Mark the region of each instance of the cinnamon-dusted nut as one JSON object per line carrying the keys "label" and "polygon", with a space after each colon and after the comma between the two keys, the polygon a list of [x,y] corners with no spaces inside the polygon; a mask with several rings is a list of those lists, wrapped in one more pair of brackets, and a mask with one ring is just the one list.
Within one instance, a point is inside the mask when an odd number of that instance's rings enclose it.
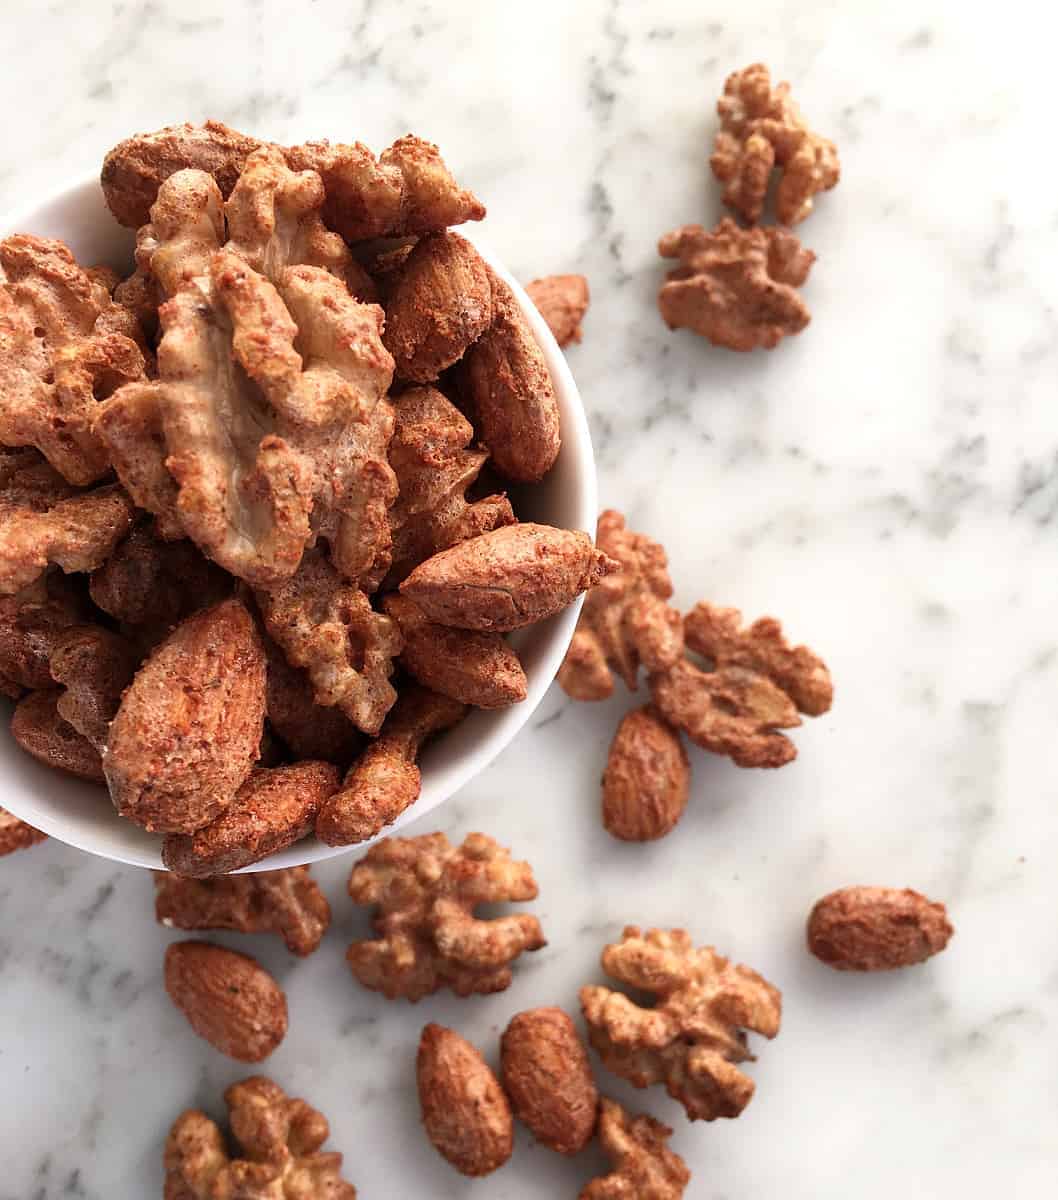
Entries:
{"label": "cinnamon-dusted nut", "polygon": [[722,201],[752,224],[761,217],[773,167],[782,172],[775,196],[776,214],[781,224],[794,225],[811,213],[815,194],[833,188],[840,180],[840,164],[834,143],[811,132],[789,94],[790,85],[784,82],[772,87],[768,67],[758,62],[729,76],[716,107],[721,121],[710,163],[716,178],[725,184]]}
{"label": "cinnamon-dusted nut", "polygon": [[419,566],[401,585],[400,592],[416,602],[431,621],[460,628],[502,632],[517,629],[553,616],[618,566],[595,547],[586,533],[527,523],[496,529],[440,553]]}
{"label": "cinnamon-dusted nut", "polygon": [[465,714],[465,708],[460,702],[416,686],[403,689],[378,738],[368,746],[348,772],[339,790],[324,802],[316,822],[316,835],[328,845],[347,845],[368,840],[392,822],[418,799],[421,788],[421,776],[417,761],[423,745],[432,737],[456,724]]}
{"label": "cinnamon-dusted nut", "polygon": [[466,353],[461,370],[461,385],[476,425],[498,471],[511,480],[532,483],[543,478],[554,464],[561,445],[560,424],[557,401],[547,363],[509,286],[490,270],[493,318],[490,327]]}
{"label": "cinnamon-dusted nut", "polygon": [[220,1052],[242,1062],[258,1062],[269,1056],[285,1037],[288,1021],[286,998],[276,981],[251,957],[200,940],[170,944],[165,956],[165,986],[171,1000],[182,1012],[196,1033]]}
{"label": "cinnamon-dusted nut", "polygon": [[711,232],[698,225],[687,225],[666,234],[659,241],[659,255],[680,260],[680,265],[669,272],[658,293],[658,305],[662,317],[670,329],[687,328],[718,346],[744,352],[758,348],[773,349],[786,336],[800,333],[810,322],[810,312],[796,289],[805,282],[816,257],[803,247],[794,235],[778,228],[742,229],[726,217]]}
{"label": "cinnamon-dusted nut", "polygon": [[101,753],[106,745],[110,723],[117,711],[123,692],[132,680],[138,665],[138,656],[131,645],[122,637],[98,626],[77,626],[68,630],[57,640],[50,657],[50,670],[53,680],[64,689],[56,704],[58,714]]}
{"label": "cinnamon-dusted nut", "polygon": [[57,704],[62,692],[57,688],[52,690],[32,691],[20,700],[11,718],[11,731],[15,740],[22,749],[45,765],[89,781],[102,784],[105,780],[99,753],[86,738],[81,735],[58,714]]}
{"label": "cinnamon-dusted nut", "polygon": [[807,923],[807,942],[809,951],[827,965],[837,970],[868,971],[888,970],[918,964],[944,950],[954,931],[944,906],[911,889],[856,886],[832,892],[818,901],[812,910]]}
{"label": "cinnamon-dusted nut", "polygon": [[427,688],[471,706],[489,709],[505,707],[523,700],[527,693],[527,678],[516,653],[498,633],[455,629],[429,621],[418,605],[404,595],[392,594],[383,599],[383,610],[397,622],[405,643],[399,661],[410,675]]}
{"label": "cinnamon-dusted nut", "polygon": [[692,1176],[682,1158],[665,1145],[673,1132],[671,1128],[646,1115],[632,1116],[614,1101],[604,1097],[601,1102],[599,1117],[599,1139],[615,1169],[607,1176],[595,1179],[581,1191],[579,1200],[681,1200]]}
{"label": "cinnamon-dusted nut", "polygon": [[577,1154],[590,1141],[594,1131],[599,1097],[585,1047],[568,1015],[559,1007],[541,1007],[517,1014],[510,1022],[501,1039],[501,1079],[515,1114],[541,1143],[562,1154]]}
{"label": "cinnamon-dusted nut", "polygon": [[398,274],[387,283],[385,345],[394,358],[397,377],[425,384],[436,380],[441,372],[462,358],[467,349],[484,333],[491,320],[491,291],[487,267],[474,247],[457,233],[445,232],[422,237],[408,256]]}
{"label": "cinnamon-dusted nut", "polygon": [[221,1197],[237,1197],[241,1200],[356,1200],[356,1189],[340,1177],[343,1159],[341,1153],[320,1151],[330,1132],[325,1116],[300,1099],[289,1098],[277,1084],[260,1075],[233,1084],[224,1092],[231,1130],[244,1158],[229,1159],[221,1131],[212,1120],[198,1110],[185,1110],[173,1125],[166,1140],[164,1155],[166,1200],[217,1200]]}
{"label": "cinnamon-dusted nut", "polygon": [[772,1039],[780,1030],[781,992],[746,966],[734,966],[711,947],[696,948],[684,930],[649,930],[645,934],[632,925],[624,930],[621,942],[605,947],[601,963],[608,974],[635,990],[654,994],[656,1001],[651,1007],[642,1007],[623,994],[598,985],[581,988],[580,999],[591,1042],[609,1069],[639,1088],[663,1081],[670,1095],[684,1105],[690,1120],[737,1117],[753,1097],[754,1083],[736,1065],[753,1057],[747,1049],[746,1029]]}
{"label": "cinnamon-dusted nut", "polygon": [[286,848],[311,833],[319,809],[339,786],[338,769],[329,763],[311,761],[270,768],[255,768],[224,811],[212,822],[191,834],[170,833],[163,842],[162,861],[169,870],[189,878],[203,878],[230,873]]}
{"label": "cinnamon-dusted nut", "polygon": [[0,808],[0,857],[32,846],[46,839],[46,835],[16,817],[5,809]]}
{"label": "cinnamon-dusted nut", "polygon": [[649,537],[628,529],[623,514],[609,508],[599,516],[596,539],[598,548],[617,563],[617,569],[600,579],[586,597],[574,636],[557,680],[570,697],[583,701],[604,699],[613,693],[615,672],[631,690],[636,690],[640,664],[651,670],[662,670],[676,662],[683,654],[682,625],[679,614],[665,603],[673,594],[665,548]]}
{"label": "cinnamon-dusted nut", "polygon": [[51,689],[53,685],[49,662],[53,648],[69,628],[88,620],[88,607],[73,580],[59,572],[50,572],[15,594],[0,596],[0,675],[18,686],[12,698],[18,699],[23,689]]}
{"label": "cinnamon-dusted nut", "polygon": [[413,1002],[446,986],[461,996],[504,991],[512,981],[511,965],[523,951],[539,949],[546,944],[538,919],[525,913],[486,920],[473,917],[476,905],[535,899],[538,891],[529,863],[511,861],[510,853],[484,834],[469,834],[460,847],[453,847],[442,833],[410,838],[390,838],[376,844],[352,870],[348,891],[356,904],[377,906],[372,922],[378,939],[353,942],[346,953],[351,970],[362,986]]}
{"label": "cinnamon-dusted nut", "polygon": [[331,919],[330,906],[307,866],[275,871],[248,873],[203,880],[191,879],[164,872],[155,872],[155,913],[159,924],[190,931],[224,929],[244,933],[277,933],[292,953],[304,957],[317,949]]}
{"label": "cinnamon-dusted nut", "polygon": [[513,1123],[510,1105],[497,1079],[477,1049],[452,1030],[436,1024],[429,1024],[423,1029],[417,1057],[417,1081],[423,1121],[429,1139],[441,1155],[459,1172],[469,1177],[481,1177],[492,1173],[508,1161],[513,1151]]}
{"label": "cinnamon-dusted nut", "polygon": [[612,742],[602,783],[602,816],[604,827],[617,839],[638,842],[655,840],[668,834],[680,819],[687,803],[690,777],[690,767],[680,736],[650,705],[626,714]]}
{"label": "cinnamon-dusted nut", "polygon": [[312,683],[307,672],[288,663],[282,651],[270,638],[265,637],[265,646],[267,661],[266,712],[269,726],[296,760],[324,760],[344,768],[356,757],[363,747],[365,739],[358,729],[338,707],[317,705]]}
{"label": "cinnamon-dusted nut", "polygon": [[226,809],[252,769],[257,758],[263,724],[265,699],[265,664],[263,648],[249,613],[240,601],[229,600],[186,619],[153,653],[134,678],[110,727],[104,767],[115,806],[122,815],[151,831],[190,833],[210,823]]}
{"label": "cinnamon-dusted nut", "polygon": [[573,341],[579,342],[583,339],[580,324],[589,305],[590,297],[588,282],[582,274],[551,275],[536,279],[525,285],[526,292],[543,317],[560,347],[564,347]]}

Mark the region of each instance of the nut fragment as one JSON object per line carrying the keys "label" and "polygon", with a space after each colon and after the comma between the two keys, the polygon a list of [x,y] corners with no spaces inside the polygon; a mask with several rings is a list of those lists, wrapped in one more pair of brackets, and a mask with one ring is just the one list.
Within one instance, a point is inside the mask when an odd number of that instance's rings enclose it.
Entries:
{"label": "nut fragment", "polygon": [[706,672],[685,659],[649,680],[655,705],[668,723],[686,732],[695,743],[712,752],[729,756],[741,767],[780,767],[796,758],[796,747],[780,730],[801,725],[798,711],[817,716],[828,710],[832,700],[832,686],[828,670],[820,658],[806,647],[789,647],[775,618],[762,618],[743,630],[739,610],[699,604],[684,622],[688,646],[708,661]]}
{"label": "nut fragment", "polygon": [[166,1200],[218,1200],[236,1197],[240,1200],[356,1200],[356,1189],[340,1177],[343,1159],[340,1153],[319,1151],[331,1132],[324,1116],[301,1099],[290,1099],[273,1081],[257,1075],[230,1086],[224,1094],[232,1133],[245,1158],[230,1160],[220,1130],[212,1120],[198,1110],[185,1110],[172,1126],[166,1141],[164,1155]]}
{"label": "nut fragment", "polygon": [[292,765],[254,769],[227,807],[215,820],[191,834],[169,833],[162,845],[162,860],[168,869],[186,877],[203,878],[232,872],[281,851],[311,833],[319,809],[339,786],[338,768],[323,762],[301,762]]}
{"label": "nut fragment", "polygon": [[54,686],[48,663],[53,649],[67,630],[87,619],[87,607],[72,579],[56,571],[39,578],[28,587],[12,595],[0,596],[0,676],[18,686],[13,698],[18,699],[23,689],[45,689]]}
{"label": "nut fragment", "polygon": [[591,1042],[608,1068],[638,1088],[664,1081],[671,1096],[682,1104],[691,1120],[738,1116],[753,1097],[754,1083],[735,1065],[753,1057],[746,1048],[746,1029],[772,1039],[780,1031],[781,993],[746,966],[733,966],[710,947],[696,949],[685,930],[643,932],[631,925],[624,930],[620,943],[606,946],[601,963],[608,974],[624,984],[657,997],[653,1007],[641,1007],[623,994],[598,985],[581,988],[580,998]]}
{"label": "nut fragment", "polygon": [[56,705],[62,692],[55,690],[32,691],[18,702],[11,720],[11,731],[15,740],[22,749],[45,765],[89,781],[102,784],[105,780],[99,753],[91,744],[59,715]]}
{"label": "nut fragment", "polygon": [[106,745],[110,723],[117,711],[123,693],[135,674],[139,659],[131,645],[117,635],[97,626],[77,626],[67,631],[57,640],[50,657],[50,669],[53,680],[64,688],[56,704],[58,715],[102,753]]}
{"label": "nut fragment", "polygon": [[440,833],[407,839],[391,838],[376,844],[352,870],[348,891],[356,904],[377,906],[373,923],[378,939],[353,942],[346,953],[352,972],[363,986],[392,998],[403,997],[413,1002],[446,986],[460,996],[504,991],[512,981],[511,965],[523,951],[539,949],[546,944],[537,918],[522,914],[481,921],[472,915],[476,905],[535,899],[538,890],[529,863],[511,861],[510,853],[484,834],[470,834],[457,849]]}
{"label": "nut fragment", "polygon": [[502,495],[492,495],[470,503],[464,494],[473,485],[488,455],[483,451],[468,449],[474,437],[473,427],[436,387],[416,387],[403,392],[397,400],[395,428],[388,455],[399,484],[399,495],[389,514],[392,537],[392,567],[385,586],[395,586],[423,561],[446,548],[515,521],[509,501]]}
{"label": "nut fragment", "polygon": [[428,1024],[422,1032],[417,1059],[417,1081],[423,1121],[428,1137],[440,1154],[459,1172],[469,1177],[481,1177],[492,1173],[508,1161],[513,1151],[513,1123],[510,1105],[494,1074],[477,1049],[452,1030],[436,1024]]}
{"label": "nut fragment", "polygon": [[380,735],[351,767],[338,791],[324,802],[316,823],[316,835],[328,845],[346,845],[369,840],[419,799],[421,776],[417,761],[423,745],[432,737],[456,724],[465,715],[465,707],[457,701],[411,685],[404,689],[382,728]]}
{"label": "nut fragment", "polygon": [[312,683],[306,671],[289,665],[282,651],[270,638],[265,638],[267,662],[266,708],[268,724],[296,760],[321,760],[346,767],[363,748],[364,736],[338,707],[317,705]]}
{"label": "nut fragment", "polygon": [[614,1171],[589,1183],[580,1193],[580,1200],[681,1200],[691,1177],[684,1160],[665,1145],[673,1132],[671,1128],[646,1115],[632,1116],[617,1103],[607,1098],[602,1098],[599,1116],[599,1140],[614,1164]]}
{"label": "nut fragment", "polygon": [[400,660],[406,671],[425,687],[465,704],[486,709],[505,707],[525,699],[528,685],[526,676],[516,653],[498,633],[455,629],[430,622],[414,602],[403,595],[393,594],[383,600],[383,610],[398,623],[404,642]]}
{"label": "nut fragment", "polygon": [[120,814],[151,831],[191,833],[210,823],[227,808],[252,769],[257,758],[263,724],[265,697],[265,665],[263,649],[249,612],[238,600],[229,600],[188,618],[152,653],[127,690],[110,728],[104,767],[114,803]]}
{"label": "nut fragment", "polygon": [[680,260],[680,265],[669,272],[658,294],[659,311],[670,329],[687,328],[714,344],[738,351],[776,347],[783,337],[801,332],[810,322],[810,313],[796,289],[805,282],[816,256],[803,248],[794,234],[775,228],[742,229],[726,217],[711,232],[699,225],[687,225],[666,234],[659,241],[659,255]]}
{"label": "nut fragment", "polygon": [[349,243],[367,239],[430,233],[470,220],[481,220],[486,209],[471,192],[460,188],[443,161],[437,147],[410,134],[397,140],[377,157],[361,143],[351,145],[311,142],[286,149],[287,161],[294,170],[312,169],[321,175],[326,193],[324,220]]}
{"label": "nut fragment", "polygon": [[600,579],[587,594],[574,637],[558,675],[559,684],[575,700],[602,700],[613,693],[615,671],[631,690],[636,690],[639,665],[644,661],[649,669],[661,670],[678,660],[683,650],[680,615],[663,603],[673,594],[664,547],[647,536],[628,529],[623,514],[611,509],[600,514],[596,539],[597,547],[619,565],[616,570]]}
{"label": "nut fragment", "polygon": [[568,1015],[559,1008],[545,1006],[517,1014],[510,1022],[501,1039],[501,1078],[515,1114],[541,1143],[562,1154],[577,1154],[590,1141],[594,1131],[599,1098],[586,1049]]}
{"label": "nut fragment", "polygon": [[102,564],[132,524],[133,509],[128,497],[118,485],[108,485],[83,491],[71,487],[34,451],[0,451],[0,594],[13,594],[35,582],[52,563],[67,573],[90,571]]}
{"label": "nut fragment", "polygon": [[604,827],[617,839],[636,842],[655,840],[665,836],[675,827],[685,809],[688,797],[690,768],[679,734],[650,707],[646,706],[628,713],[619,726],[610,749],[602,785],[602,816]]}
{"label": "nut fragment", "polygon": [[775,196],[776,214],[780,224],[793,225],[811,213],[816,193],[833,188],[840,180],[840,164],[834,143],[811,132],[789,94],[790,85],[784,81],[773,88],[767,66],[757,63],[729,75],[716,108],[721,121],[710,162],[714,174],[724,185],[723,202],[751,224],[760,219],[773,167],[777,167],[782,173]]}
{"label": "nut fragment", "polygon": [[341,577],[317,550],[306,553],[295,576],[269,591],[255,593],[268,632],[283,650],[289,663],[306,670],[313,684],[317,704],[337,707],[360,729],[374,736],[397,696],[389,680],[401,643],[399,631],[391,618],[374,612],[366,595]]}
{"label": "nut fragment", "polygon": [[836,970],[869,971],[887,970],[918,964],[944,950],[954,931],[944,906],[911,889],[856,886],[832,892],[817,902],[808,919],[807,940],[809,952]]}
{"label": "nut fragment", "polygon": [[143,336],[123,310],[112,302],[108,285],[79,266],[69,248],[61,241],[19,234],[0,241],[0,445],[36,447],[69,483],[85,485],[98,481],[109,469],[108,451],[92,428],[98,403],[125,382],[144,378],[144,359],[138,344],[121,329]]}
{"label": "nut fragment", "polygon": [[154,875],[156,920],[162,925],[190,931],[225,929],[243,933],[277,933],[292,953],[304,957],[317,949],[331,919],[330,905],[305,866],[269,872],[260,872],[203,880],[184,878],[174,874],[159,872]]}
{"label": "nut fragment", "polygon": [[528,523],[496,529],[433,556],[418,567],[401,585],[401,593],[416,602],[430,621],[459,628],[507,632],[545,619],[558,612],[616,568],[616,563],[594,547],[587,533]]}
{"label": "nut fragment", "polygon": [[19,819],[5,809],[0,808],[0,857],[32,846],[46,839],[46,835]]}
{"label": "nut fragment", "polygon": [[195,1032],[220,1052],[238,1061],[257,1062],[269,1056],[285,1037],[288,1023],[286,997],[276,981],[251,957],[206,942],[187,941],[170,944],[165,956],[165,986],[170,998],[185,1016]]}
{"label": "nut fragment", "polygon": [[455,233],[443,232],[420,239],[387,289],[385,345],[394,358],[397,377],[425,384],[436,380],[441,372],[462,358],[467,349],[483,334],[491,319],[491,290],[486,265],[472,245]]}
{"label": "nut fragment", "polygon": [[535,482],[543,478],[554,464],[561,446],[560,423],[557,400],[547,363],[509,286],[490,269],[493,318],[488,329],[466,354],[461,368],[461,386],[476,425],[498,471],[517,482]]}
{"label": "nut fragment", "polygon": [[580,324],[589,305],[590,297],[588,282],[582,274],[551,275],[536,279],[527,284],[525,289],[529,297],[540,312],[560,347],[582,340],[582,332]]}

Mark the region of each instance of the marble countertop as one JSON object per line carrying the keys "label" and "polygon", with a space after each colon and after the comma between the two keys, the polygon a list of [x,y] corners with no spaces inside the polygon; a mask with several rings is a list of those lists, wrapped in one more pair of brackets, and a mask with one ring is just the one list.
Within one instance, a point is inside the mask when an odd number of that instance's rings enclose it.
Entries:
{"label": "marble countertop", "polygon": [[[7,211],[97,165],[107,147],[132,130],[211,116],[281,141],[325,135],[382,146],[409,129],[431,138],[490,208],[484,234],[517,276],[581,270],[594,291],[583,344],[569,351],[596,438],[602,499],[668,545],[682,605],[703,597],[778,618],[829,661],[838,689],[834,712],[796,732],[801,757],[781,772],[748,772],[695,751],[693,800],[679,829],[656,845],[619,845],[598,825],[598,779],[614,724],[636,698],[576,707],[555,688],[515,745],[417,832],[486,830],[535,865],[548,948],[522,961],[508,993],[463,1001],[438,996],[410,1009],[357,988],[343,963],[344,946],[364,925],[343,892],[352,855],[317,870],[336,912],[322,949],[302,963],[271,939],[216,938],[257,954],[289,991],[292,1030],[265,1069],[326,1113],[362,1198],[491,1196],[498,1200],[575,1196],[602,1158],[561,1159],[521,1135],[511,1165],[474,1186],[442,1165],[419,1130],[412,1058],[424,1022],[451,1023],[494,1055],[497,1035],[515,1011],[546,1002],[575,1010],[577,986],[598,978],[597,953],[627,923],[680,926],[762,972],[785,991],[783,1031],[751,1068],[758,1095],[740,1120],[691,1126],[665,1094],[604,1086],[676,1127],[673,1145],[692,1167],[695,1200],[853,1200],[1052,1195],[1058,1175],[1057,758],[1052,749],[1058,654],[1054,614],[1058,456],[1055,409],[1058,206],[1042,168],[1052,51],[1017,12],[935,2],[752,4],[537,0],[533,5],[452,3],[145,3],[34,5],[18,0],[0,18],[9,50],[0,80],[0,206]],[[194,1037],[161,991],[162,952],[171,935],[153,923],[151,879],[51,842],[0,862],[0,1200],[134,1200],[161,1195],[161,1140],[179,1109],[197,1103],[217,1111],[223,1086],[247,1073]],[[774,353],[737,356],[664,329],[655,309],[657,235],[679,223],[716,219],[718,192],[704,161],[726,72],[760,58],[788,80],[815,127],[839,141],[844,179],[799,231],[820,259],[805,290],[812,326]],[[818,895],[848,883],[908,884],[947,902],[958,933],[947,952],[925,967],[880,978],[829,973],[802,950],[803,918]]]}

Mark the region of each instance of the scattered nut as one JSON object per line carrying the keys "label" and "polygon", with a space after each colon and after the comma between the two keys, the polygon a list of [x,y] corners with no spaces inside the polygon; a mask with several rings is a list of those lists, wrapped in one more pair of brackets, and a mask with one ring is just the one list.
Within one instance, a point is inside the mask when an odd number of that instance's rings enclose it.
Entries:
{"label": "scattered nut", "polygon": [[490,270],[493,320],[488,329],[466,354],[461,365],[461,383],[470,411],[498,471],[516,482],[536,482],[552,468],[561,446],[560,423],[557,400],[546,361],[509,286]]}
{"label": "scattered nut", "polygon": [[99,753],[87,739],[80,734],[58,714],[57,704],[61,694],[60,689],[32,691],[19,701],[11,720],[11,732],[19,746],[42,764],[92,782],[102,784],[105,780]]}
{"label": "scattered nut", "polygon": [[757,63],[729,75],[716,108],[721,121],[710,163],[716,178],[724,184],[723,202],[751,224],[760,219],[773,168],[778,167],[782,174],[775,196],[776,214],[781,225],[794,225],[810,214],[816,193],[833,188],[840,180],[840,164],[834,143],[811,132],[789,95],[790,85],[784,81],[772,89],[770,74],[765,64]]}
{"label": "scattered nut", "polygon": [[741,229],[727,217],[710,232],[699,225],[687,225],[664,235],[659,242],[659,255],[680,260],[680,266],[670,271],[657,296],[660,313],[670,329],[687,328],[718,346],[741,352],[760,348],[773,349],[786,336],[801,332],[810,322],[810,313],[796,289],[805,282],[816,256],[803,248],[794,234],[775,228]]}
{"label": "scattered nut", "polygon": [[582,274],[551,275],[536,279],[527,284],[525,290],[543,317],[559,346],[563,348],[571,342],[580,342],[582,338],[581,322],[589,306],[590,298],[588,282]]}
{"label": "scattered nut", "polygon": [[5,809],[0,808],[0,857],[25,849],[46,840],[46,835],[16,817]]}
{"label": "scattered nut", "polygon": [[607,831],[620,840],[638,842],[656,840],[668,834],[678,822],[687,804],[690,778],[690,766],[679,734],[648,705],[627,714],[619,726],[610,748],[602,785],[602,820]]}
{"label": "scattered nut", "polygon": [[404,596],[393,594],[383,600],[383,610],[396,621],[405,643],[399,660],[408,673],[426,688],[467,705],[488,709],[505,707],[525,699],[528,686],[527,678],[516,653],[498,633],[456,629],[430,622],[416,603]]}
{"label": "scattered nut", "polygon": [[426,560],[401,585],[401,593],[416,602],[430,621],[459,628],[503,632],[521,628],[554,615],[617,567],[616,563],[594,547],[586,533],[527,523],[501,528],[459,544]]}
{"label": "scattered nut", "polygon": [[666,1143],[673,1130],[647,1115],[632,1116],[614,1101],[604,1097],[600,1104],[599,1125],[599,1140],[616,1167],[611,1174],[594,1180],[581,1191],[579,1200],[680,1200],[692,1177],[682,1158],[669,1149]]}
{"label": "scattered nut", "polygon": [[456,724],[465,714],[465,707],[458,702],[417,687],[409,687],[404,690],[382,728],[380,735],[351,767],[339,789],[323,803],[316,824],[317,837],[328,845],[347,845],[366,841],[380,832],[418,799],[421,787],[421,775],[417,762],[422,746],[432,737]]}
{"label": "scattered nut", "polygon": [[696,949],[685,930],[650,930],[643,934],[637,926],[624,929],[621,942],[606,946],[601,957],[604,970],[620,982],[658,998],[652,1008],[641,1007],[622,993],[598,986],[582,987],[580,997],[591,1043],[609,1069],[638,1088],[665,1081],[669,1094],[683,1105],[690,1120],[738,1117],[753,1096],[754,1083],[735,1065],[752,1058],[746,1047],[746,1028],[771,1039],[780,1031],[781,992],[746,966],[733,966],[710,947]]}
{"label": "scattered nut", "polygon": [[417,1076],[423,1123],[430,1141],[442,1156],[459,1172],[469,1177],[482,1177],[496,1171],[508,1161],[513,1151],[513,1123],[510,1105],[494,1074],[477,1049],[453,1031],[436,1024],[428,1024],[422,1032],[417,1059]]}
{"label": "scattered nut", "polygon": [[617,569],[601,578],[587,593],[574,637],[558,675],[558,681],[570,697],[579,700],[602,700],[613,693],[615,671],[630,689],[635,691],[641,661],[651,670],[662,670],[683,656],[682,625],[679,614],[665,604],[673,592],[665,549],[646,535],[627,530],[624,516],[611,508],[599,516],[596,541],[599,550],[615,561]]}
{"label": "scattered nut", "polygon": [[807,923],[807,942],[809,951],[827,965],[837,970],[864,971],[888,970],[918,964],[943,951],[954,932],[944,904],[933,901],[911,889],[854,886],[833,892],[819,900],[813,908]]}
{"label": "scattered nut", "polygon": [[340,1178],[343,1156],[336,1152],[319,1152],[331,1132],[324,1116],[301,1099],[290,1099],[273,1081],[258,1075],[231,1085],[224,1094],[232,1133],[245,1158],[230,1160],[219,1127],[200,1110],[187,1110],[174,1122],[164,1146],[165,1200],[219,1200],[224,1196],[242,1200],[356,1200],[356,1188]]}
{"label": "scattered nut", "polygon": [[517,1014],[510,1022],[501,1039],[501,1078],[515,1115],[529,1128],[539,1142],[562,1154],[577,1154],[591,1139],[594,1133],[599,1098],[586,1049],[568,1015],[559,1008],[545,1006]]}
{"label": "scattered nut", "polygon": [[780,730],[801,725],[798,709],[807,715],[820,715],[830,708],[833,692],[829,673],[821,658],[804,646],[791,648],[783,638],[781,625],[773,618],[762,618],[743,630],[740,610],[700,603],[684,621],[687,646],[706,659],[709,669],[704,671],[685,659],[649,679],[654,703],[664,718],[706,750],[729,756],[740,767],[780,767],[796,758],[796,747]]}
{"label": "scattered nut", "polygon": [[491,290],[486,265],[472,245],[457,234],[444,232],[423,237],[409,254],[396,277],[388,283],[384,344],[394,358],[397,377],[420,383],[431,383],[446,369],[462,358],[467,349],[484,333],[491,320]]}
{"label": "scattered nut", "polygon": [[68,630],[57,639],[50,655],[50,669],[53,680],[64,688],[56,703],[58,715],[102,753],[106,745],[110,724],[118,709],[124,690],[133,679],[138,663],[136,652],[123,638],[98,626],[76,626]]}
{"label": "scattered nut", "polygon": [[290,952],[303,957],[317,950],[331,919],[330,906],[308,868],[304,866],[275,871],[251,873],[203,880],[185,878],[160,871],[154,874],[156,919],[162,925],[189,931],[225,929],[243,933],[276,933],[281,936]]}
{"label": "scattered nut", "polygon": [[459,996],[504,991],[512,981],[511,965],[523,951],[540,949],[546,944],[538,919],[522,914],[480,921],[471,914],[477,905],[535,899],[538,891],[529,863],[511,861],[510,853],[484,834],[470,834],[457,849],[441,833],[405,839],[393,838],[377,843],[352,870],[348,890],[355,904],[376,906],[373,924],[378,939],[352,942],[346,955],[353,973],[362,985],[392,998],[419,999],[447,986]]}
{"label": "scattered nut", "polygon": [[135,676],[111,725],[103,764],[114,804],[122,815],[151,831],[192,833],[213,821],[228,807],[258,758],[265,706],[265,662],[263,649],[250,615],[238,600],[229,600],[188,618],[157,648]]}
{"label": "scattered nut", "polygon": [[339,772],[332,764],[312,761],[270,768],[255,768],[224,811],[212,822],[191,834],[169,833],[163,842],[162,861],[169,870],[190,878],[203,878],[230,873],[280,851],[302,839],[312,831],[318,811],[339,786]]}
{"label": "scattered nut", "polygon": [[276,981],[251,957],[205,942],[188,941],[169,945],[165,957],[165,988],[174,1004],[184,1015],[196,1033],[220,1052],[241,1062],[258,1062],[269,1056],[285,1037],[288,1021],[286,998]]}

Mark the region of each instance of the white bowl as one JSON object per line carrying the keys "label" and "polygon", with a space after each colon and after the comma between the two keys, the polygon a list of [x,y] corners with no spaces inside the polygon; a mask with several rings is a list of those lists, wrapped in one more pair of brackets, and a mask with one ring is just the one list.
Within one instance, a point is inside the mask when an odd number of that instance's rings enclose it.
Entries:
{"label": "white bowl", "polygon": [[[19,749],[13,739],[0,733],[0,805],[36,828],[82,850],[131,865],[161,869],[161,840],[118,816],[104,790],[42,766]],[[528,695],[521,704],[495,711],[474,710],[463,723],[428,747],[422,757],[422,790],[419,800],[384,832],[390,834],[432,811],[492,762],[532,715],[556,674],[572,636],[580,605],[579,601],[551,619],[519,633],[514,640],[528,678]],[[522,519],[594,533],[597,510],[596,476],[589,432],[579,393],[564,356],[545,323],[518,283],[469,231],[483,257],[511,287],[530,324],[547,362],[557,395],[561,418],[562,448],[554,468],[540,485],[515,489],[514,506]],[[106,208],[97,179],[93,178],[66,189],[0,225],[0,237],[21,232],[64,239],[82,264],[104,263],[124,272],[131,268],[133,233],[117,225]],[[312,838],[247,868],[251,872],[312,863],[367,846],[330,848]]]}

